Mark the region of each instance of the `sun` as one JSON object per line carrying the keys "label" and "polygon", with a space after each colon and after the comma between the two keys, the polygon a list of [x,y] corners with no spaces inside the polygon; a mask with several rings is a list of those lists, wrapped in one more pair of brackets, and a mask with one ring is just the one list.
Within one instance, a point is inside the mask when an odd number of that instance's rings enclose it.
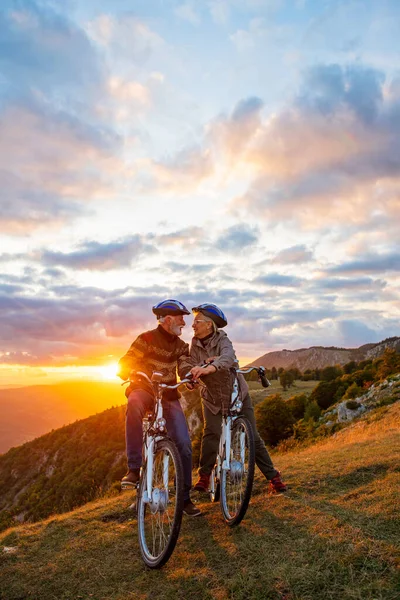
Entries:
{"label": "sun", "polygon": [[112,362],[114,363],[110,363],[98,367],[98,371],[102,378],[108,380],[113,380],[117,379],[118,363],[116,362]]}

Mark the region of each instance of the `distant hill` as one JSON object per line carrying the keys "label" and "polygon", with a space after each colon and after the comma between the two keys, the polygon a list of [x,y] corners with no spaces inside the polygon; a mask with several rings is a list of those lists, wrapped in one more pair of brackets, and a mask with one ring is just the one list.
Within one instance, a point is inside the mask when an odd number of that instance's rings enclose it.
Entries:
{"label": "distant hill", "polygon": [[42,385],[0,390],[0,454],[6,452],[9,448],[20,445],[52,430],[75,421],[103,411],[108,408],[119,405],[125,402],[124,392],[118,382],[92,382],[79,381],[68,382],[52,385]]}
{"label": "distant hill", "polygon": [[317,346],[295,350],[285,350],[270,352],[258,358],[247,366],[263,366],[269,369],[273,367],[277,369],[282,368],[286,369],[294,367],[303,372],[308,369],[322,368],[333,365],[343,365],[352,361],[358,362],[369,359],[374,359],[382,356],[386,348],[392,348],[400,353],[400,337],[391,337],[378,343],[372,344],[366,344],[358,348],[352,349]]}

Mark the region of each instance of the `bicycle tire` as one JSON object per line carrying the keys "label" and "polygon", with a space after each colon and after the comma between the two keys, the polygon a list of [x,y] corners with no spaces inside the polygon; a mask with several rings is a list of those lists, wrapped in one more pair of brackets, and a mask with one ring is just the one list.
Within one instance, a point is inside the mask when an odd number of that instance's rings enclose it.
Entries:
{"label": "bicycle tire", "polygon": [[221,477],[221,493],[220,502],[222,513],[226,523],[230,526],[235,526],[239,524],[244,517],[248,507],[252,491],[254,477],[255,459],[255,450],[254,435],[252,427],[250,423],[246,418],[241,416],[236,419],[233,424],[232,429],[230,460],[230,470],[222,470]]}
{"label": "bicycle tire", "polygon": [[[160,568],[168,561],[175,547],[178,538],[182,520],[183,510],[183,498],[184,490],[182,462],[175,443],[169,437],[156,442],[154,453],[152,503],[145,502],[144,493],[146,489],[147,461],[144,466],[138,492],[137,512],[139,545],[142,557],[146,565],[151,568]],[[165,486],[163,474],[164,466],[164,457],[168,457],[168,490]]]}
{"label": "bicycle tire", "polygon": [[215,503],[219,501],[220,499],[220,482],[216,475],[216,470],[215,466],[212,470],[210,477],[210,491],[209,493],[211,502]]}

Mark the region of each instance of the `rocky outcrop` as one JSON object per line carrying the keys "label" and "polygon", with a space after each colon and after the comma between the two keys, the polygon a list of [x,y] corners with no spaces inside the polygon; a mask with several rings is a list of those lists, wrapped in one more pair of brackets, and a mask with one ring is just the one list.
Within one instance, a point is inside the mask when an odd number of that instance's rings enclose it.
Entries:
{"label": "rocky outcrop", "polygon": [[378,407],[391,404],[400,400],[400,373],[390,377],[379,384],[373,384],[365,394],[353,400],[344,400],[338,403],[325,412],[319,420],[319,424],[330,426],[337,422],[342,423],[348,422]]}

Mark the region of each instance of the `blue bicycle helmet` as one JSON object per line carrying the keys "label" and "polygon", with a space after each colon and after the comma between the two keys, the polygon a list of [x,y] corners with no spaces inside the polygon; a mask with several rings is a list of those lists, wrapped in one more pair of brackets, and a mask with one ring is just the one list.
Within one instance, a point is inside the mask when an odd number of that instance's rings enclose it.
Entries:
{"label": "blue bicycle helmet", "polygon": [[174,299],[168,299],[164,300],[152,307],[152,312],[158,317],[170,315],[174,316],[183,315],[189,315],[190,313],[186,307],[180,302]]}
{"label": "blue bicycle helmet", "polygon": [[228,324],[227,320],[223,312],[219,307],[214,304],[208,303],[204,303],[192,308],[192,312],[199,312],[212,319],[218,328],[223,328]]}

